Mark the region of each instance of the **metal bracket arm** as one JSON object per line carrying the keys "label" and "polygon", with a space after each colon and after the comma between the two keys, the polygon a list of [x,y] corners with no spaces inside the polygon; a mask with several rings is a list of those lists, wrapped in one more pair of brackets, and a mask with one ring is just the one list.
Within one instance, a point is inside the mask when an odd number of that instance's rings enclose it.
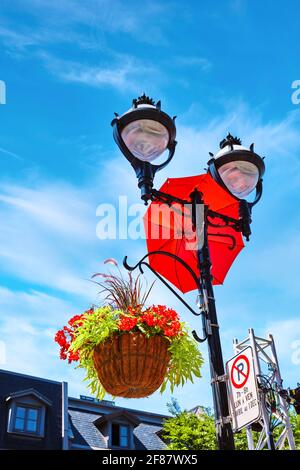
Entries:
{"label": "metal bracket arm", "polygon": [[211,384],[215,383],[226,382],[228,381],[228,375],[226,374],[219,376],[212,379],[211,380]]}
{"label": "metal bracket arm", "polygon": [[227,424],[232,423],[232,419],[231,416],[226,416],[222,418],[215,421],[216,425],[219,426],[225,424]]}
{"label": "metal bracket arm", "polygon": [[202,287],[196,275],[189,265],[175,255],[174,254],[162,251],[156,251],[147,253],[135,266],[130,266],[127,261],[127,257],[126,255],[123,261],[123,265],[128,271],[132,271],[138,268],[143,275],[143,266],[145,266],[167,287],[188,310],[196,316],[202,316],[204,336],[203,339],[199,337],[195,330],[192,333],[195,340],[200,343],[206,341],[208,334],[206,328],[206,313],[202,310],[198,313],[184,300],[162,276],[153,269],[149,263],[144,260],[148,257],[155,254],[159,254],[163,255],[168,256],[175,259],[183,265],[186,268],[193,278],[197,286],[199,291],[201,291]]}

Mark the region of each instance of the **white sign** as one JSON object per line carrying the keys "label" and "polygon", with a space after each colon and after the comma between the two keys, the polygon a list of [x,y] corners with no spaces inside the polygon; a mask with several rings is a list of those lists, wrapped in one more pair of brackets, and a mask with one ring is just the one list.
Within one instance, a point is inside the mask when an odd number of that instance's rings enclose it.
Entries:
{"label": "white sign", "polygon": [[260,417],[261,412],[258,394],[258,390],[256,376],[254,369],[252,348],[249,346],[226,363],[228,379],[228,386],[230,409],[233,422],[233,430],[237,431],[247,426],[253,422],[257,421]]}

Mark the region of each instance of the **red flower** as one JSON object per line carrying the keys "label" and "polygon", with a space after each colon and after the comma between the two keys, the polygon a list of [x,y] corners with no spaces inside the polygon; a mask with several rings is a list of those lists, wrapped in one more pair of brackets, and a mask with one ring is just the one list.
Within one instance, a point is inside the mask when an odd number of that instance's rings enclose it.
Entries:
{"label": "red flower", "polygon": [[55,334],[55,340],[60,347],[60,357],[63,361],[67,359],[69,363],[79,360],[79,352],[74,352],[70,350],[71,345],[74,338],[74,334],[76,330],[82,323],[80,320],[83,315],[74,315],[68,322],[69,326],[65,326]]}
{"label": "red flower", "polygon": [[172,321],[169,326],[164,329],[164,334],[169,337],[178,335],[178,334],[180,331],[181,325],[179,321]]}
{"label": "red flower", "polygon": [[127,309],[128,313],[132,315],[138,315],[136,314],[140,313],[139,306],[135,307],[137,308],[129,307]]}
{"label": "red flower", "polygon": [[148,313],[143,314],[141,318],[142,322],[146,323],[148,326],[152,327],[157,325],[159,321],[159,319],[158,318],[153,316],[150,312],[146,312]]}
{"label": "red flower", "polygon": [[79,359],[79,351],[73,352],[74,351],[69,351],[68,363],[71,363],[73,361],[78,361]]}
{"label": "red flower", "polygon": [[[68,322],[68,323],[71,327],[74,326],[75,321],[76,322],[79,322],[83,316],[84,315],[76,315],[72,317]],[[80,323],[76,323],[75,327],[76,326],[78,326],[83,323],[81,321]]]}
{"label": "red flower", "polygon": [[158,325],[161,329],[162,328],[166,325],[167,320],[166,319],[162,317],[162,319],[161,317],[158,321]]}
{"label": "red flower", "polygon": [[[128,307],[126,314],[120,316],[120,318],[116,321],[120,332],[130,331],[134,329],[138,323],[142,323],[151,329],[150,332],[156,334],[162,334],[168,337],[180,336],[182,333],[179,317],[176,311],[163,305],[155,305],[143,311],[142,312],[141,306],[138,305],[134,307]],[[60,347],[60,358],[64,360],[68,360],[69,363],[80,360],[80,350],[75,352],[71,350],[72,343],[76,335],[76,330],[82,326],[87,315],[94,313],[94,308],[92,308],[79,315],[75,315],[69,320],[67,325],[57,332],[55,336],[55,340]]]}
{"label": "red flower", "polygon": [[170,328],[165,328],[164,333],[166,336],[171,337],[175,336],[177,333],[174,329]]}
{"label": "red flower", "polygon": [[136,325],[138,320],[137,318],[133,318],[127,317],[123,316],[125,317],[121,317],[119,324],[119,329],[122,331],[129,331],[133,329]]}
{"label": "red flower", "polygon": [[67,355],[65,351],[61,350],[60,353],[60,359],[65,360],[67,359]]}

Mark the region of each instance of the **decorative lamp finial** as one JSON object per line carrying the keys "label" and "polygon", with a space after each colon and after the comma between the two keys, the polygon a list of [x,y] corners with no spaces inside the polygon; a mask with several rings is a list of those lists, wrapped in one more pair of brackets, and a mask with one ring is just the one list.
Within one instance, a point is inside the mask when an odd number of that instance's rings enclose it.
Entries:
{"label": "decorative lamp finial", "polygon": [[237,137],[233,137],[229,132],[225,139],[223,139],[220,143],[220,149],[222,149],[227,146],[230,146],[233,150],[233,145],[242,145],[242,140]]}
{"label": "decorative lamp finial", "polygon": [[[137,99],[133,99],[133,100],[132,104],[135,109],[138,105],[142,105],[145,104],[155,106],[155,103],[153,99],[148,96],[144,95],[146,94],[144,92],[143,95],[139,96]],[[158,102],[159,104],[161,103],[159,102]]]}

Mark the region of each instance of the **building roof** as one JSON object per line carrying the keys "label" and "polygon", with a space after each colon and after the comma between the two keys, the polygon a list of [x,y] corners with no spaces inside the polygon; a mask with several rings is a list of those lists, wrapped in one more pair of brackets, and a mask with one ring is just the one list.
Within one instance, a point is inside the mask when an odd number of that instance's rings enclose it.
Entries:
{"label": "building roof", "polygon": [[[137,450],[138,449],[157,450],[161,450],[166,449],[166,445],[162,440],[157,434],[161,429],[161,426],[152,425],[148,424],[140,423],[134,430],[135,442]],[[140,443],[142,446],[141,448]]]}
{"label": "building roof", "polygon": [[77,410],[81,409],[100,414],[104,414],[127,410],[125,411],[131,413],[143,422],[146,422],[150,424],[154,424],[161,425],[163,420],[170,417],[170,415],[164,415],[157,413],[148,411],[138,410],[130,408],[126,408],[114,405],[115,406],[109,405],[109,402],[99,402],[95,401],[93,402],[80,399],[72,397],[69,397],[69,408],[75,409]]}
{"label": "building roof", "polygon": [[161,425],[152,424],[140,422],[133,414],[125,410],[100,415],[100,409],[97,413],[92,413],[83,409],[69,409],[69,417],[70,429],[72,436],[71,448],[84,448],[105,449],[109,448],[108,440],[108,436],[104,436],[101,431],[102,429],[101,425],[105,424],[108,421],[120,418],[121,417],[126,420],[134,427],[133,433],[134,437],[135,448],[141,450],[157,450],[164,449],[165,445],[161,438],[156,433],[161,430]]}
{"label": "building roof", "polygon": [[10,401],[10,400],[27,396],[32,396],[34,397],[41,402],[51,407],[52,403],[52,402],[43,395],[33,388],[28,388],[30,389],[21,390],[16,392],[10,393],[10,394],[6,399],[6,401]]}
{"label": "building roof", "polygon": [[34,381],[51,383],[56,384],[60,384],[63,382],[53,380],[30,375],[28,374],[21,373],[7,370],[3,369],[0,369],[0,374],[15,376],[19,378],[29,379],[33,379]]}
{"label": "building roof", "polygon": [[[65,410],[68,411],[68,428],[67,435],[71,449],[108,449],[110,444],[109,439],[111,433],[110,422],[129,424],[132,431],[131,441],[135,448],[141,450],[158,450],[166,448],[163,442],[157,433],[161,430],[163,420],[169,416],[150,412],[120,407],[109,401],[98,401],[89,397],[63,399],[63,391],[65,383],[45,379],[3,370],[0,370],[0,448],[9,449],[61,449],[63,440],[63,421]],[[16,435],[7,433],[7,427],[8,413],[11,401],[15,399],[22,402],[22,397],[33,396],[47,406],[45,426],[45,437],[39,440],[25,439],[20,440]]]}
{"label": "building roof", "polygon": [[71,446],[82,446],[86,447],[87,446],[91,448],[106,449],[108,448],[107,441],[100,431],[94,423],[94,421],[100,416],[93,413],[86,412],[79,410],[69,410],[69,422],[73,436]]}
{"label": "building roof", "polygon": [[140,420],[135,416],[131,413],[124,409],[123,410],[119,410],[115,412],[109,414],[105,414],[100,417],[97,418],[94,422],[95,425],[99,427],[100,426],[106,422],[118,419],[119,418],[125,418],[127,421],[136,426],[140,423]]}

